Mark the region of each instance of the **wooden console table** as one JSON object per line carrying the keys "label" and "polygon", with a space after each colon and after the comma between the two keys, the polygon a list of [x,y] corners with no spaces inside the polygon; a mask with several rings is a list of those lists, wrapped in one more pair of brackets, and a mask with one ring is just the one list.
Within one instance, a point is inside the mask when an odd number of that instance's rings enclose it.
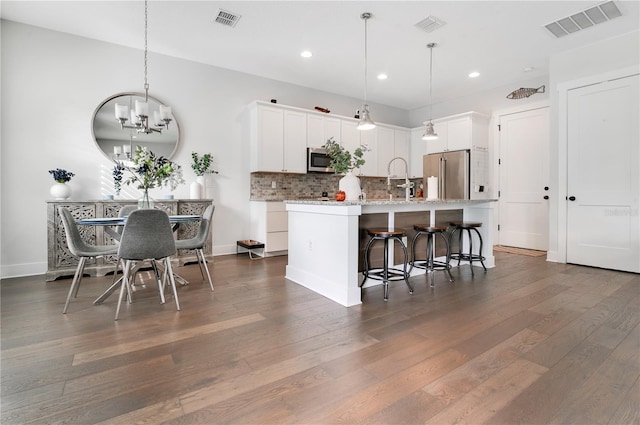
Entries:
{"label": "wooden console table", "polygon": [[[64,207],[69,209],[76,220],[87,218],[116,217],[123,206],[137,204],[137,200],[107,200],[103,201],[47,201],[47,225],[48,265],[45,277],[46,281],[51,281],[63,276],[73,276],[79,261],[70,252],[66,242],[66,238],[62,221],[58,213],[58,207]],[[164,211],[171,215],[201,215],[208,205],[212,204],[212,200],[179,200],[159,200],[155,202],[155,207]],[[108,245],[116,243],[104,230],[104,226],[79,226],[79,230],[83,238],[88,244],[99,245]],[[88,260],[85,269],[85,273],[94,276],[102,276],[114,270],[116,257],[110,256],[101,258]],[[196,236],[199,226],[199,222],[181,224],[176,233],[176,239],[186,239]],[[179,265],[198,261],[194,250],[179,250],[174,261]],[[212,237],[210,233],[204,251],[210,261],[212,258]]]}

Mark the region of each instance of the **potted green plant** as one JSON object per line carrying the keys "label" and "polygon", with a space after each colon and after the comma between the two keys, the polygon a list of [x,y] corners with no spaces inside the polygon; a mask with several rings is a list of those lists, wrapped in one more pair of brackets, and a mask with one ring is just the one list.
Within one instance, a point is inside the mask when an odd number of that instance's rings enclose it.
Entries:
{"label": "potted green plant", "polygon": [[335,173],[340,174],[345,174],[353,171],[353,169],[361,167],[366,162],[363,156],[365,152],[369,151],[369,149],[366,145],[362,145],[355,149],[353,155],[331,137],[327,141],[322,147],[326,149],[327,153],[331,160],[330,167],[334,169]]}
{"label": "potted green plant", "polygon": [[207,177],[212,174],[218,174],[218,172],[212,168],[213,155],[209,153],[206,153],[200,156],[195,152],[191,152],[192,162],[191,166],[196,176],[196,181],[190,184],[190,195],[191,199],[208,198],[207,187]]}
{"label": "potted green plant", "polygon": [[358,168],[365,164],[364,153],[370,150],[366,145],[360,145],[352,154],[331,137],[327,141],[322,147],[326,150],[330,160],[330,167],[333,168],[336,174],[346,174],[339,180],[339,190],[345,192],[345,201],[358,201],[361,195],[361,191],[359,179],[352,173],[353,169]]}
{"label": "potted green plant", "polygon": [[192,162],[191,166],[196,176],[203,176],[206,174],[217,174],[218,172],[210,167],[212,166],[213,155],[209,153],[204,154],[200,157],[195,151],[191,153],[192,158]]}

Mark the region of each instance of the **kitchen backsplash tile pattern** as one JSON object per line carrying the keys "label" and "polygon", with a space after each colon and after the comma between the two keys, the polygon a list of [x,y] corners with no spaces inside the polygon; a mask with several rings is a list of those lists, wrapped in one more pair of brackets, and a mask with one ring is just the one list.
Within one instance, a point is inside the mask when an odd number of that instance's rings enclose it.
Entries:
{"label": "kitchen backsplash tile pattern", "polygon": [[[301,174],[256,172],[251,174],[251,200],[261,200],[274,201],[300,199],[313,199],[320,198],[323,192],[327,192],[329,198],[333,198],[338,187],[341,175],[317,173]],[[362,189],[366,194],[367,199],[388,199],[387,184],[386,178],[380,177],[359,177]],[[395,178],[392,182],[392,192],[394,199],[403,198],[405,193],[403,188],[399,188],[395,186],[404,182]],[[422,179],[411,179],[417,187]]]}

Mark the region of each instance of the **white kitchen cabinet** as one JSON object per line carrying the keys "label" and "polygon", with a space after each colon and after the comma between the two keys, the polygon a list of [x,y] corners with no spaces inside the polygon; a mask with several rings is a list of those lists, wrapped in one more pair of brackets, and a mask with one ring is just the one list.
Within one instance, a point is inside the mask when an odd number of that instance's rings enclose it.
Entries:
{"label": "white kitchen cabinet", "polygon": [[335,141],[340,141],[341,137],[341,120],[338,118],[327,116],[312,114],[307,114],[307,140],[306,144],[308,148],[321,148],[329,138],[333,137]]}
{"label": "white kitchen cabinet", "polygon": [[473,140],[472,135],[472,126],[473,122],[471,117],[462,117],[464,118],[455,119],[447,122],[447,150],[453,151],[454,150],[471,149]]}
{"label": "white kitchen cabinet", "polygon": [[394,157],[398,157],[402,158],[407,162],[406,166],[402,161],[396,160],[392,165],[392,174],[399,177],[403,177],[409,173],[409,169],[404,167],[409,167],[410,157],[410,132],[406,130],[402,130],[394,129]]}
{"label": "white kitchen cabinet", "polygon": [[377,146],[378,150],[377,163],[377,176],[387,176],[387,167],[389,163],[394,157],[394,133],[392,128],[385,127],[377,125],[374,131],[377,133]]}
{"label": "white kitchen cabinet", "polygon": [[288,215],[283,202],[273,201],[250,201],[251,230],[251,239],[259,241],[265,244],[264,252],[265,256],[286,255],[288,247]]}
{"label": "white kitchen cabinet", "polygon": [[444,118],[433,121],[435,131],[438,135],[438,139],[433,141],[425,141],[427,144],[427,153],[434,153],[467,149],[471,149],[475,147],[482,148],[488,148],[488,125],[489,117],[475,112],[466,113]]}
{"label": "white kitchen cabinet", "polygon": [[306,161],[307,115],[301,112],[284,110],[284,134],[283,171],[293,173],[306,173]]}
{"label": "white kitchen cabinet", "polygon": [[[355,175],[387,177],[387,164],[395,157],[402,157],[410,163],[411,147],[411,132],[407,128],[378,124],[375,129],[364,131],[357,130],[357,120],[352,118],[320,113],[293,107],[256,101],[251,106],[250,112],[251,119],[250,172],[275,172],[306,173],[306,148],[321,148],[331,136],[352,154],[362,144],[366,144],[371,150],[364,154],[365,164],[362,169],[354,169]],[[404,177],[405,170],[402,161],[395,161],[392,166],[391,174]]]}
{"label": "white kitchen cabinet", "polygon": [[[409,163],[410,153],[410,133],[408,130],[396,129],[378,125],[375,130],[377,134],[377,146],[378,150],[377,165],[377,176],[386,177],[388,174],[388,167],[389,163],[393,158],[400,157],[404,159]],[[392,176],[404,177],[405,173],[405,166],[402,161],[396,160],[391,165],[390,171]]]}
{"label": "white kitchen cabinet", "polygon": [[[426,147],[427,154],[435,153],[440,152],[444,152],[448,150],[447,143],[448,137],[448,127],[446,121],[444,122],[434,123],[434,130],[438,137],[438,139],[434,140],[424,140]],[[424,135],[426,128],[424,127],[419,128]]]}
{"label": "white kitchen cabinet", "polygon": [[338,140],[343,147],[353,154],[354,150],[359,147],[361,143],[360,138],[360,134],[362,131],[357,129],[357,121],[351,121],[341,120],[341,139]]}
{"label": "white kitchen cabinet", "polygon": [[250,171],[306,173],[306,165],[307,115],[302,112],[263,105],[258,103],[251,109],[251,144]]}
{"label": "white kitchen cabinet", "polygon": [[369,151],[365,152],[363,156],[365,163],[361,168],[360,166],[359,174],[363,176],[378,176],[378,160],[377,133],[374,128],[373,130],[361,131],[360,138],[362,145],[366,145],[369,149]]}
{"label": "white kitchen cabinet", "polygon": [[429,142],[421,139],[425,131],[421,128],[415,128],[411,130],[410,141],[410,178],[423,178],[423,156],[427,154],[427,143]]}

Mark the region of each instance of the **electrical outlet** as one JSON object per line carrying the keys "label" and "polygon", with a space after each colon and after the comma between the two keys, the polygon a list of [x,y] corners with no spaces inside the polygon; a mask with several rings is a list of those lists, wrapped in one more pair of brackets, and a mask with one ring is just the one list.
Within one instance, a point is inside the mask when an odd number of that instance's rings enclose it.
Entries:
{"label": "electrical outlet", "polygon": [[271,187],[272,189],[276,189],[277,185],[276,186],[276,181],[272,181],[271,183]]}

